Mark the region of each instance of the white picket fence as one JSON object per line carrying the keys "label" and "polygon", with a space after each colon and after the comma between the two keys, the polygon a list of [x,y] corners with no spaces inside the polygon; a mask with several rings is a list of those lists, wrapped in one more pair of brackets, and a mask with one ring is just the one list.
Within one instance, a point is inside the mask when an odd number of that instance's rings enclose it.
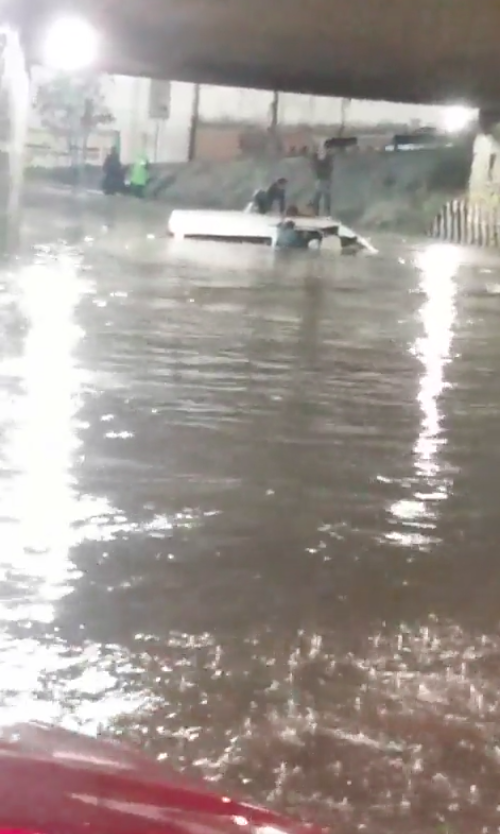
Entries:
{"label": "white picket fence", "polygon": [[500,247],[500,204],[472,201],[468,198],[449,200],[435,218],[429,231],[431,237],[454,243],[487,247]]}

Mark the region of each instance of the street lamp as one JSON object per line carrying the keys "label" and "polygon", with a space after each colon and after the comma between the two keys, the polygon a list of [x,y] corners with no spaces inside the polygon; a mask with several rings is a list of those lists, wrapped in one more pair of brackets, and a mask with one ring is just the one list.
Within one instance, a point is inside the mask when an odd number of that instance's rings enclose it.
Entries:
{"label": "street lamp", "polygon": [[90,23],[78,17],[64,17],[55,20],[46,33],[42,56],[44,64],[52,69],[67,72],[77,72],[88,68],[96,61],[98,50],[98,33]]}
{"label": "street lamp", "polygon": [[476,116],[476,111],[473,109],[465,106],[455,105],[446,107],[443,114],[443,127],[447,133],[459,133],[465,130],[473,121]]}
{"label": "street lamp", "polygon": [[[49,68],[63,74],[69,79],[73,77],[83,79],[96,61],[100,37],[94,27],[84,19],[72,16],[56,18],[47,30],[42,47],[42,62]],[[76,186],[84,180],[86,139],[92,119],[92,102],[86,99],[80,100],[81,92],[77,83],[75,90],[74,124],[68,126],[72,133],[72,166],[74,170]]]}

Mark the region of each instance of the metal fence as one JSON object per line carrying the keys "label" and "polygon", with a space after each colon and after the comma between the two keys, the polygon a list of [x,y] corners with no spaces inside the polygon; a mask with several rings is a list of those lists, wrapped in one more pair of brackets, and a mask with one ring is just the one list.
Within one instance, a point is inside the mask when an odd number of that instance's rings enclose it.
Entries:
{"label": "metal fence", "polygon": [[467,198],[450,200],[444,205],[432,223],[429,233],[431,237],[455,243],[488,247],[500,247],[500,205],[472,201]]}

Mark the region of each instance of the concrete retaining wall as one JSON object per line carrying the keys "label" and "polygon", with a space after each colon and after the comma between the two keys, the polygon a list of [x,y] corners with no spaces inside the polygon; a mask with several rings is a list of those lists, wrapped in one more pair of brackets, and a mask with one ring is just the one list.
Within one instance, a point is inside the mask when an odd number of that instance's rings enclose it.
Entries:
{"label": "concrete retaining wall", "polygon": [[[463,195],[466,189],[471,160],[471,147],[465,145],[452,148],[441,148],[395,153],[372,153],[341,156],[337,162],[332,186],[333,210],[343,221],[368,229],[372,228],[427,233],[435,217],[450,198]],[[308,161],[300,157],[277,160],[247,158],[230,162],[195,161],[191,163],[153,166],[154,177],[149,196],[171,208],[179,207],[240,209],[247,203],[255,189],[281,174],[289,178],[289,201],[303,206],[312,198],[313,178]],[[90,165],[85,173],[85,183],[92,188],[100,188],[101,171],[99,167]],[[50,171],[52,182],[71,183],[68,167]],[[47,181],[48,171],[30,170],[30,176]]]}
{"label": "concrete retaining wall", "polygon": [[[333,181],[333,211],[346,223],[356,223],[366,228],[403,229],[426,234],[440,208],[451,196],[464,193],[467,183],[471,158],[471,147],[459,147],[399,153],[377,153],[361,155],[346,155],[338,160]],[[303,206],[311,199],[313,185],[312,171],[306,160],[296,157],[275,162],[251,159],[219,163],[198,161],[188,165],[168,169],[165,173],[164,187],[159,189],[158,197],[173,207],[242,208],[250,198],[253,191],[277,176],[284,175],[289,179],[289,200]]]}
{"label": "concrete retaining wall", "polygon": [[[356,127],[371,128],[385,124],[416,127],[426,125],[437,127],[442,127],[444,108],[439,106],[410,105],[379,101],[351,100],[346,108],[341,98],[315,96],[298,94],[280,93],[278,100],[278,121],[281,126],[307,125],[312,126],[341,124],[344,106],[348,123]],[[268,127],[270,123],[273,94],[270,92],[218,86],[202,86],[200,90],[199,115],[201,121],[210,123],[219,122],[245,124]]]}
{"label": "concrete retaining wall", "polygon": [[479,201],[485,201],[490,202],[494,200],[498,201],[500,197],[500,140],[494,134],[479,134],[475,140],[473,148],[473,155],[469,185],[469,193],[472,200]]}

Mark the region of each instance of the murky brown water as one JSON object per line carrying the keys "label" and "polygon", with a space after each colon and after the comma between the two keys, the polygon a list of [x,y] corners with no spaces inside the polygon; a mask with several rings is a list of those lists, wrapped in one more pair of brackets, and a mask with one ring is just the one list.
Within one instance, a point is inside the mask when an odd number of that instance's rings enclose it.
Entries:
{"label": "murky brown water", "polygon": [[500,830],[500,522],[498,514],[498,418],[500,398],[500,263],[434,245],[378,240],[382,253],[376,258],[276,257],[268,250],[150,240],[124,221],[105,235],[95,218],[68,230],[62,217],[38,235],[39,245],[5,268],[1,280],[1,478],[1,718],[36,718],[121,737],[251,797],[327,823],[340,832],[495,832]]}

